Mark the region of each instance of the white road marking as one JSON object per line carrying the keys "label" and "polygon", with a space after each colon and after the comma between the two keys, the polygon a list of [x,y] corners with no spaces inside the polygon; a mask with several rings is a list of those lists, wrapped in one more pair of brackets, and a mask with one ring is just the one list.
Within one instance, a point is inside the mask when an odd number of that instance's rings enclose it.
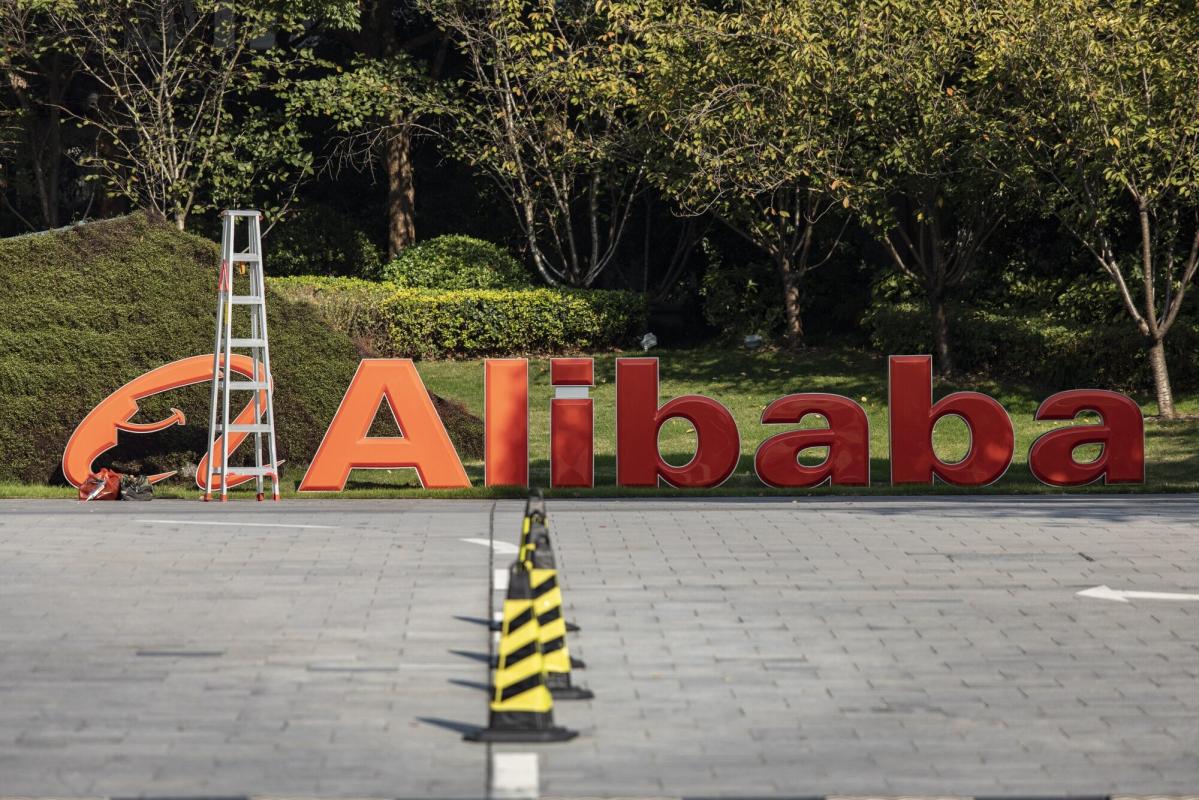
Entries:
{"label": "white road marking", "polygon": [[236,522],[226,521],[207,521],[145,519],[137,521],[147,524],[182,525],[222,526],[241,527],[293,528],[298,529],[324,529],[329,530],[336,529],[336,526],[301,524],[273,523]]}
{"label": "white road marking", "polygon": [[509,570],[505,568],[503,569],[495,569],[493,582],[495,590],[507,592],[509,584]]}
{"label": "white road marking", "polygon": [[492,761],[490,797],[504,800],[536,800],[539,796],[539,774],[538,753],[492,752]]}
{"label": "white road marking", "polygon": [[1199,594],[1155,592],[1139,591],[1115,590],[1105,585],[1103,585],[1076,592],[1077,596],[1115,601],[1125,603],[1135,599],[1185,601],[1199,601]]}
{"label": "white road marking", "polygon": [[480,538],[463,538],[461,541],[486,547],[490,545],[496,553],[509,554],[514,554],[518,552],[518,546],[502,541],[489,542],[489,540]]}
{"label": "white road marking", "polygon": [[502,635],[503,611],[493,611],[493,622],[498,626],[492,633],[492,639],[494,647],[497,649]]}

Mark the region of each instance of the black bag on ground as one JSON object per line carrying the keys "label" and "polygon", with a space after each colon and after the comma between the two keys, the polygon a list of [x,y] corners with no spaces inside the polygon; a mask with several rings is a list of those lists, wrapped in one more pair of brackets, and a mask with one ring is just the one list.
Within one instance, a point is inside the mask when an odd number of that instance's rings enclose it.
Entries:
{"label": "black bag on ground", "polygon": [[153,487],[144,476],[126,475],[121,475],[119,495],[121,500],[153,500]]}

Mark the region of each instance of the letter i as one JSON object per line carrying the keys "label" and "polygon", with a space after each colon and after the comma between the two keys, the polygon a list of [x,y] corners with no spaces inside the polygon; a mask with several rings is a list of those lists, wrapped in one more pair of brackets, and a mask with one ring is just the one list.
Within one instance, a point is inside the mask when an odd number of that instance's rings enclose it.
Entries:
{"label": "letter i", "polygon": [[485,485],[528,487],[528,359],[487,359],[485,363]]}
{"label": "letter i", "polygon": [[594,420],[593,401],[589,396],[589,388],[594,385],[593,360],[588,358],[551,358],[551,383],[555,390],[554,397],[551,401],[551,448],[550,456],[551,486],[558,488],[591,488],[594,482]]}

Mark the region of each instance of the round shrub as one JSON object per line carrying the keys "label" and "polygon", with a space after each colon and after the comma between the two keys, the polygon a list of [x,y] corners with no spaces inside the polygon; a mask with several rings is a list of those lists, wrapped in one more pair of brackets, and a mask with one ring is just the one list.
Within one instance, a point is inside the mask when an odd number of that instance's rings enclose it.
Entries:
{"label": "round shrub", "polygon": [[466,235],[445,235],[408,247],[382,269],[382,278],[401,288],[441,289],[446,290],[524,288],[532,285],[529,273],[507,251],[495,244]]}

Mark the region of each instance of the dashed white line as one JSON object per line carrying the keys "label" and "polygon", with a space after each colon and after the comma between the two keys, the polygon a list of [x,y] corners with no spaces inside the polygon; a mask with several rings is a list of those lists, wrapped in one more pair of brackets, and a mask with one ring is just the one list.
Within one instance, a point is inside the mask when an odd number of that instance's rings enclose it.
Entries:
{"label": "dashed white line", "polygon": [[227,521],[172,520],[150,519],[137,520],[144,524],[185,525],[214,526],[249,527],[306,529],[313,529],[334,530],[336,526],[304,524],[270,523],[239,522]]}
{"label": "dashed white line", "polygon": [[494,572],[493,584],[496,591],[506,592],[509,586],[509,570],[506,568],[502,569],[495,569]]}
{"label": "dashed white line", "polygon": [[490,796],[502,800],[536,800],[539,796],[539,766],[537,753],[493,752],[492,757]]}

